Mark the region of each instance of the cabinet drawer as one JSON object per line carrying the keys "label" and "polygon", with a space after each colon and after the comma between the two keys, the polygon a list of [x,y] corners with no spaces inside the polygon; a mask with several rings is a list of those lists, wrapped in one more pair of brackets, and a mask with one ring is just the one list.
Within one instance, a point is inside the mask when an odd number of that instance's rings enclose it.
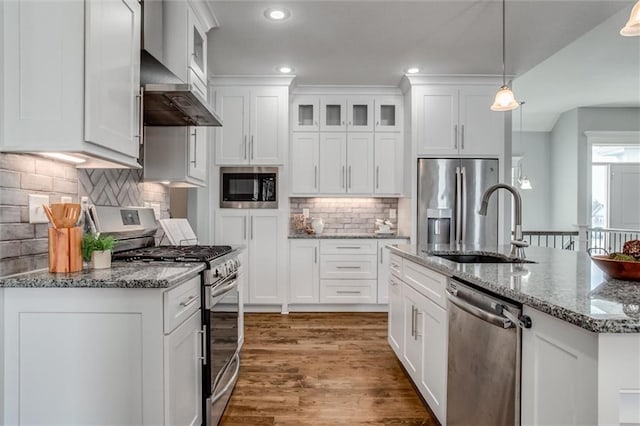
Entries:
{"label": "cabinet drawer", "polygon": [[399,256],[393,253],[390,253],[389,258],[389,269],[392,275],[394,275],[398,277],[398,278],[402,278],[402,269],[403,261],[402,257]]}
{"label": "cabinet drawer", "polygon": [[377,240],[373,239],[334,239],[330,240],[320,240],[320,254],[338,254],[342,255],[349,254],[370,254],[377,255]]}
{"label": "cabinet drawer", "polygon": [[416,290],[442,307],[446,309],[446,299],[445,292],[447,277],[443,275],[409,261],[403,261],[403,273],[402,277],[403,281],[411,286]]}
{"label": "cabinet drawer", "polygon": [[377,279],[377,255],[346,256],[338,255],[320,255],[320,279]]}
{"label": "cabinet drawer", "polygon": [[164,293],[164,333],[168,334],[200,308],[201,276],[197,275],[184,283]]}
{"label": "cabinet drawer", "polygon": [[321,280],[320,285],[320,303],[342,303],[347,304],[370,303],[376,303],[376,280]]}

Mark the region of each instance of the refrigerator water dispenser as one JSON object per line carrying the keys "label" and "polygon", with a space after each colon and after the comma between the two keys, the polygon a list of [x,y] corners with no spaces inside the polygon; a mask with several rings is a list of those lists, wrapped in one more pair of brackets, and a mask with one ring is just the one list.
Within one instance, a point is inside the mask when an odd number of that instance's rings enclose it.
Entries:
{"label": "refrigerator water dispenser", "polygon": [[450,244],[451,214],[452,214],[451,209],[441,209],[429,208],[427,211],[427,232],[428,230],[427,241],[430,244]]}

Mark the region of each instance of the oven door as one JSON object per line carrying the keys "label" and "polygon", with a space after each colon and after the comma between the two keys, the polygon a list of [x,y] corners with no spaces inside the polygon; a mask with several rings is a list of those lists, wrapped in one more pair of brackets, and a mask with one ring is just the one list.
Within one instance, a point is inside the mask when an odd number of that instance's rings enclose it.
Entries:
{"label": "oven door", "polygon": [[234,386],[239,372],[239,362],[238,343],[239,299],[237,275],[232,275],[216,285],[210,287],[207,295],[208,301],[205,313],[209,338],[208,367],[205,373],[203,394],[206,425],[216,425],[221,418]]}

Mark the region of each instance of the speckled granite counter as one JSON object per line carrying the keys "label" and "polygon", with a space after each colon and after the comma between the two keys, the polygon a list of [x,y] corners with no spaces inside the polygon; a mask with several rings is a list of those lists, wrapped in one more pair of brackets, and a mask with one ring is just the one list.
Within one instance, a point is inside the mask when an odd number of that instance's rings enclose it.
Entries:
{"label": "speckled granite counter", "polygon": [[[392,246],[391,250],[401,256],[451,277],[457,278],[541,311],[572,324],[596,333],[640,333],[640,282],[606,280],[603,274],[591,261],[586,253],[554,249],[532,247],[526,248],[527,259],[537,263],[511,264],[463,264],[450,261],[420,251],[413,245]],[[504,246],[490,252],[508,253],[510,247]],[[439,248],[439,252],[447,251]]]}
{"label": "speckled granite counter", "polygon": [[154,263],[132,262],[113,262],[111,268],[98,270],[88,269],[72,273],[50,273],[47,269],[0,278],[0,288],[42,288],[46,287],[65,288],[169,288],[194,276],[206,268],[204,263],[168,263],[158,262]]}
{"label": "speckled granite counter", "polygon": [[393,234],[360,233],[354,234],[314,234],[298,233],[296,234],[290,234],[288,238],[291,239],[409,239],[409,237],[400,236]]}

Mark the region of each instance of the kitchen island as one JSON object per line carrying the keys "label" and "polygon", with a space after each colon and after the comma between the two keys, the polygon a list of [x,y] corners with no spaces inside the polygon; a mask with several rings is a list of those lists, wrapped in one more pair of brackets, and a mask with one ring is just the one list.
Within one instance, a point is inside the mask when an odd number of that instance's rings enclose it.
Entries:
{"label": "kitchen island", "polygon": [[[432,254],[461,253],[446,247],[428,247],[425,252],[412,245],[391,246],[390,272],[411,292],[415,289],[438,303],[445,317],[447,307],[444,287],[449,277],[523,305],[523,313],[531,318],[533,327],[522,330],[521,424],[640,424],[640,283],[606,279],[585,253],[534,247],[526,249],[528,260],[536,263],[456,263]],[[394,313],[394,303],[390,302],[390,343],[400,358],[405,357],[402,339],[392,328],[398,326],[398,315]],[[436,412],[445,413],[446,397],[441,384],[439,394],[424,376],[416,373],[429,393],[438,395]],[[466,253],[509,253],[509,246],[496,248],[468,248],[461,250]],[[436,334],[433,343],[445,346],[438,356],[446,363],[446,334]],[[420,288],[417,271],[423,269],[428,281],[426,287]],[[413,334],[427,341],[431,336],[419,334],[417,328]],[[446,322],[440,326],[446,332]],[[424,371],[434,371],[427,365]]]}

